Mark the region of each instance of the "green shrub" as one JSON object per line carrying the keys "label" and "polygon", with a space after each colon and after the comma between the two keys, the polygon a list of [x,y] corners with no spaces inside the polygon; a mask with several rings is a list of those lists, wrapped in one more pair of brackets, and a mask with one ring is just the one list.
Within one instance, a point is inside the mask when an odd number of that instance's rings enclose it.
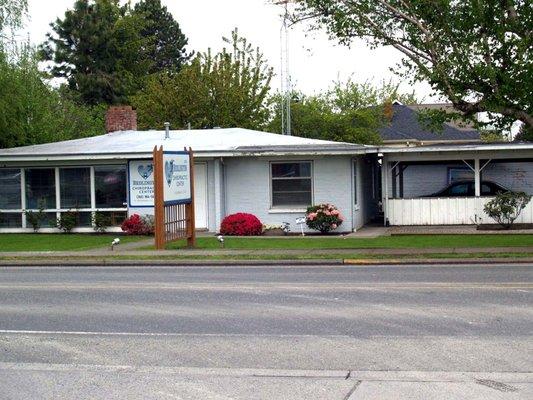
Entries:
{"label": "green shrub", "polygon": [[77,212],[69,211],[61,213],[60,218],[57,219],[57,227],[66,233],[70,233],[72,230],[77,224]]}
{"label": "green shrub", "polygon": [[484,208],[484,212],[502,226],[508,230],[516,219],[517,219],[521,212],[527,205],[531,199],[531,196],[523,192],[499,192],[496,197],[485,204]]}
{"label": "green shrub", "polygon": [[96,232],[101,233],[105,233],[107,229],[111,224],[111,218],[107,215],[103,213],[99,212],[96,212],[93,216],[92,218],[93,228]]}
{"label": "green shrub", "polygon": [[26,217],[26,222],[31,225],[34,231],[35,232],[36,232],[41,228],[42,224],[42,222],[46,219],[46,215],[44,211],[44,204],[41,200],[39,203],[39,209],[36,211],[24,210],[24,213]]}

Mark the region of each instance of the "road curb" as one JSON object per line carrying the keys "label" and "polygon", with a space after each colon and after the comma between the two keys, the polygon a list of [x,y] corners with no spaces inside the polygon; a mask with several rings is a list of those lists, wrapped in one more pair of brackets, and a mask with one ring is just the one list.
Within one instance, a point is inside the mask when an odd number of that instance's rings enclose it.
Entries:
{"label": "road curb", "polygon": [[451,258],[449,259],[386,259],[382,260],[374,259],[347,259],[343,260],[345,265],[402,265],[406,264],[411,265],[447,265],[454,264],[463,265],[510,264],[520,264],[533,265],[533,258],[519,258],[515,259],[509,258],[488,258],[466,259],[459,259]]}
{"label": "road curb", "polygon": [[175,260],[109,260],[101,259],[100,260],[80,261],[76,262],[72,261],[53,261],[49,260],[23,261],[0,261],[0,267],[15,266],[55,266],[60,267],[107,266],[155,266],[174,266],[179,267],[202,266],[268,266],[299,265],[344,265],[344,260],[340,259],[320,260]]}
{"label": "road curb", "polygon": [[288,259],[284,260],[151,260],[147,259],[141,260],[110,260],[102,259],[73,261],[69,260],[62,261],[54,260],[14,260],[0,261],[0,267],[35,267],[39,266],[48,267],[76,267],[107,266],[119,267],[140,266],[152,267],[165,266],[185,267],[202,266],[297,266],[311,266],[315,265],[326,266],[330,265],[335,266],[345,265],[350,266],[406,265],[471,265],[514,264],[533,265],[533,258],[516,259],[506,258],[495,258],[483,259],[476,259],[360,259],[314,259],[304,260],[300,259],[292,260]]}

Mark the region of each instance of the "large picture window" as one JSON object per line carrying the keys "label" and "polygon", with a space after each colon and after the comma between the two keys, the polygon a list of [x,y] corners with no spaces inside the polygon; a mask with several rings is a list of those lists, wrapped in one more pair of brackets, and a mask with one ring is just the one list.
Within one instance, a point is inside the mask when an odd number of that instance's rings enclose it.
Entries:
{"label": "large picture window", "polygon": [[64,209],[75,208],[91,208],[90,183],[90,168],[61,168],[59,172],[60,174],[60,207]]}
{"label": "large picture window", "polygon": [[25,169],[26,191],[26,209],[37,209],[41,208],[48,209],[56,209],[55,176],[55,169],[51,168],[37,169]]}
{"label": "large picture window", "polygon": [[0,168],[0,229],[24,228],[31,229],[31,224],[24,210],[32,211],[44,208],[44,219],[41,223],[41,228],[56,228],[58,218],[68,210],[76,211],[76,228],[92,229],[94,213],[102,213],[109,217],[112,226],[119,226],[127,216],[127,181],[125,165],[100,165],[98,166],[70,166],[52,167]]}
{"label": "large picture window", "polygon": [[6,210],[7,209],[21,209],[21,173],[20,169],[0,169],[0,209]]}
{"label": "large picture window", "polygon": [[126,204],[127,198],[126,189],[127,191],[126,176],[126,167],[121,165],[117,166],[98,166],[94,167],[95,173],[95,186],[96,208],[123,208]]}
{"label": "large picture window", "polygon": [[272,207],[306,207],[312,204],[312,163],[307,161],[299,162],[271,162],[271,175]]}

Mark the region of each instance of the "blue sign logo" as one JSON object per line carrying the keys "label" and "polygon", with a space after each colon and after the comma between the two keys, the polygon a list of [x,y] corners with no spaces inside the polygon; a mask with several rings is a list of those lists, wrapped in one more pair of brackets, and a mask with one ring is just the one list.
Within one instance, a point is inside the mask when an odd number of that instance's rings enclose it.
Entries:
{"label": "blue sign logo", "polygon": [[172,161],[166,161],[165,164],[165,175],[167,183],[169,187],[171,186],[174,168],[174,160],[170,160]]}
{"label": "blue sign logo", "polygon": [[153,171],[153,165],[151,164],[147,165],[139,165],[138,168],[138,172],[143,179],[146,180],[149,178]]}

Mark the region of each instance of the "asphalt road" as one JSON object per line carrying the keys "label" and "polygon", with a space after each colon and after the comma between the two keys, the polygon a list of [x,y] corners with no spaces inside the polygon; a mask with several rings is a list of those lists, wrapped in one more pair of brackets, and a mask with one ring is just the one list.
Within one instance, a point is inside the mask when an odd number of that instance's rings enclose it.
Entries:
{"label": "asphalt road", "polygon": [[115,398],[142,399],[389,399],[408,398],[433,399],[509,399],[533,397],[533,268],[525,265],[441,266],[333,266],[144,268],[140,267],[25,267],[0,269],[0,392],[5,399]]}

